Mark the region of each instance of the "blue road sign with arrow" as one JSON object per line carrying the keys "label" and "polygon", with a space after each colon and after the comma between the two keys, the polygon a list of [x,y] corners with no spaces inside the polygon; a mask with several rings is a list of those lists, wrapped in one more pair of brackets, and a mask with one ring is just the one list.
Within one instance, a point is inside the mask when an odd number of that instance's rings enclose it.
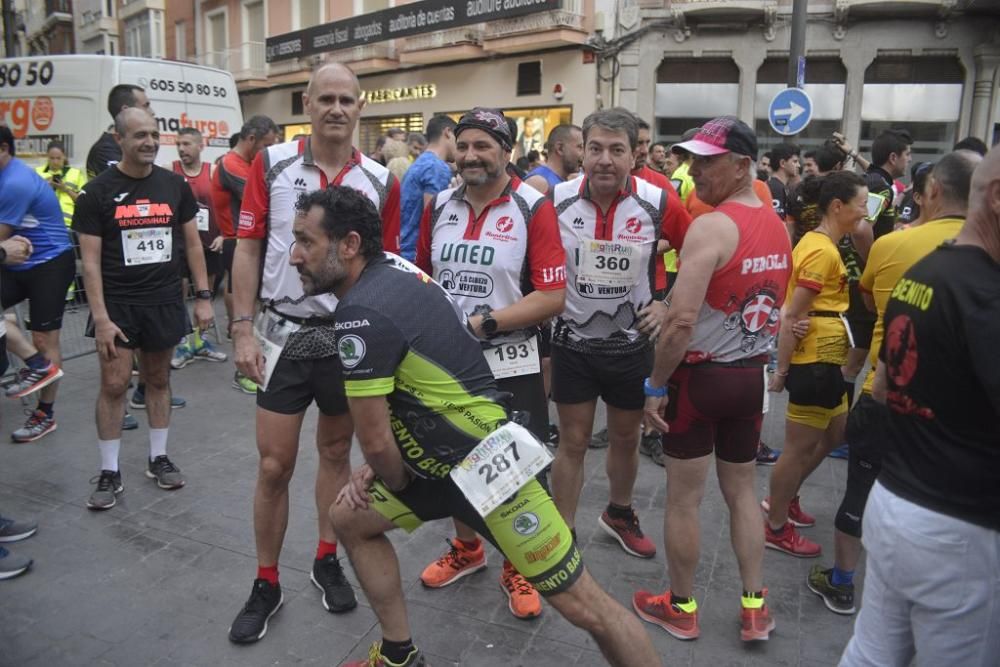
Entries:
{"label": "blue road sign with arrow", "polygon": [[786,88],[775,95],[770,104],[768,114],[769,123],[776,132],[782,135],[789,136],[797,134],[804,130],[811,120],[813,109],[813,105],[807,93],[802,88]]}

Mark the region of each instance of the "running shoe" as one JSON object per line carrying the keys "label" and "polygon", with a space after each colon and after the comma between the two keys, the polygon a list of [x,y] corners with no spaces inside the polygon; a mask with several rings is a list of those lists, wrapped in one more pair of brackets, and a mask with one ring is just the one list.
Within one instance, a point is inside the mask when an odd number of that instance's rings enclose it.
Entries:
{"label": "running shoe", "polygon": [[27,571],[32,564],[32,559],[16,555],[1,546],[0,547],[0,580],[9,579],[17,576]]}
{"label": "running shoe", "polygon": [[780,551],[790,555],[802,558],[812,558],[820,556],[822,552],[820,545],[802,536],[791,522],[786,523],[782,529],[774,532],[765,521],[765,547]]}
{"label": "running shoe", "polygon": [[757,449],[756,460],[757,465],[770,466],[775,466],[781,451],[772,449],[762,442],[760,442]]}
{"label": "running shoe", "polygon": [[322,603],[325,609],[332,613],[341,613],[354,609],[357,605],[357,600],[353,589],[345,576],[341,565],[335,554],[329,554],[323,558],[315,560],[310,577],[311,581],[322,593]]}
{"label": "running shoe", "polygon": [[609,447],[609,440],[607,427],[597,433],[593,434],[590,442],[588,446],[592,449],[603,449]]}
{"label": "running shoe", "polygon": [[558,426],[555,424],[550,424],[548,432],[548,436],[546,440],[547,445],[553,448],[557,448],[559,443],[560,433]]}
{"label": "running shoe", "polygon": [[176,347],[170,363],[172,369],[179,370],[187,366],[195,360],[194,352],[190,346],[186,344],[181,344]]}
{"label": "running shoe", "polygon": [[247,377],[238,372],[236,372],[233,379],[232,386],[246,394],[256,395],[258,388],[257,384]]}
{"label": "running shoe", "polygon": [[824,569],[821,564],[812,567],[807,579],[807,587],[814,593],[822,598],[827,608],[834,613],[845,615],[855,614],[854,593],[854,584],[832,584],[832,569]]}
{"label": "running shoe", "polygon": [[279,610],[283,602],[283,594],[279,583],[272,584],[264,579],[256,579],[253,584],[253,588],[248,600],[243,608],[234,620],[229,631],[229,638],[231,642],[244,644],[256,642],[265,636],[270,618]]}
{"label": "running shoe", "polygon": [[652,541],[644,535],[640,527],[638,516],[632,508],[630,508],[630,516],[626,519],[612,519],[606,509],[598,521],[600,527],[617,541],[626,552],[634,556],[642,558],[653,558],[656,553],[656,548]]}
{"label": "running shoe", "polygon": [[662,444],[662,436],[657,432],[654,431],[647,434],[643,434],[640,440],[639,450],[643,454],[649,456],[654,463],[662,467],[665,465]]}
{"label": "running shoe", "polygon": [[775,629],[775,621],[770,615],[768,606],[765,603],[762,607],[754,609],[745,607],[741,607],[741,628],[740,639],[745,642],[752,641],[767,641],[771,632]]}
{"label": "running shoe", "polygon": [[145,474],[148,478],[156,480],[157,484],[161,489],[172,490],[180,488],[185,485],[185,481],[180,471],[169,459],[166,455],[159,455],[149,462]]}
{"label": "running shoe", "polygon": [[404,661],[400,663],[393,662],[387,659],[381,652],[381,642],[374,642],[369,649],[369,654],[366,659],[344,663],[343,667],[426,667],[427,664],[423,656],[418,649],[414,647]]}
{"label": "running shoe", "polygon": [[25,412],[29,415],[23,427],[14,431],[11,436],[13,441],[17,443],[26,443],[35,441],[58,429],[54,418],[41,410],[36,410]]}
{"label": "running shoe", "polygon": [[[799,496],[795,496],[789,505],[788,512],[788,518],[791,523],[797,527],[811,527],[815,525],[815,518],[811,515],[807,513],[801,508]],[[761,502],[761,507],[765,513],[770,511],[770,497],[765,497]]]}
{"label": "running shoe", "polygon": [[215,362],[225,362],[228,358],[226,353],[216,350],[212,344],[208,341],[203,339],[201,345],[193,350],[193,354],[196,359],[201,360]]}
{"label": "running shoe", "polygon": [[670,603],[670,591],[660,595],[656,595],[646,591],[638,591],[633,595],[632,604],[635,611],[640,618],[650,623],[657,625],[674,637],[681,640],[692,640],[698,638],[700,631],[698,620],[698,611],[686,612]]}
{"label": "running shoe", "polygon": [[[129,401],[129,407],[136,409],[142,410],[146,409],[146,404],[144,392],[137,387]],[[171,409],[178,409],[186,407],[186,400],[176,396],[171,396],[170,403]]]}
{"label": "running shoe", "polygon": [[444,555],[426,567],[419,577],[423,585],[430,588],[439,588],[449,585],[466,576],[485,569],[486,565],[485,549],[481,541],[477,549],[466,549],[458,539],[454,540],[446,540],[451,548]]}
{"label": "running shoe", "polygon": [[134,416],[127,412],[126,412],[123,418],[122,430],[135,430],[139,428],[139,425],[137,420]]}
{"label": "running shoe", "polygon": [[0,542],[13,542],[25,539],[31,536],[37,532],[37,522],[18,521],[8,518],[0,516]]}
{"label": "running shoe", "polygon": [[102,470],[100,475],[91,479],[90,483],[96,483],[96,488],[88,500],[87,507],[94,510],[106,510],[115,506],[116,502],[116,497],[123,492],[123,488],[122,477],[120,471],[116,471]]}
{"label": "running shoe", "polygon": [[29,367],[25,367],[18,370],[13,381],[6,385],[4,391],[7,398],[21,398],[41,389],[62,377],[64,373],[62,369],[49,361],[47,367],[40,369],[33,369]]}
{"label": "running shoe", "polygon": [[500,579],[500,584],[508,599],[508,607],[513,616],[519,619],[530,619],[538,617],[541,613],[542,609],[538,592],[513,566],[510,562],[505,560]]}
{"label": "running shoe", "polygon": [[828,457],[836,459],[840,459],[845,460],[849,458],[849,444],[843,444],[836,448],[829,453]]}

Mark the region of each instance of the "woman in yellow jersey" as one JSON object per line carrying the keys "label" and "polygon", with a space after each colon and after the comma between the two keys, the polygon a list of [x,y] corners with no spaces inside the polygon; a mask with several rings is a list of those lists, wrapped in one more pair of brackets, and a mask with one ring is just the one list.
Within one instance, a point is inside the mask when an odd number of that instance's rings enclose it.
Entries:
{"label": "woman in yellow jersey", "polygon": [[[821,220],[815,230],[805,233],[792,252],[792,269],[779,335],[777,368],[768,388],[775,392],[789,389],[784,449],[772,473],[769,498],[763,502],[768,514],[765,530],[766,546],[798,557],[817,557],[821,552],[819,545],[801,536],[795,526],[812,526],[815,520],[800,509],[797,493],[802,482],[816,468],[826,455],[842,442],[848,407],[841,370],[851,344],[850,330],[844,317],[849,305],[847,272],[837,246],[839,239],[852,232],[866,215],[867,188],[863,179],[852,172],[836,171],[822,177],[809,178],[799,187],[805,204],[815,203]],[[793,333],[793,324],[808,318],[809,326],[806,335],[798,339]]]}
{"label": "woman in yellow jersey", "polygon": [[56,194],[67,226],[71,224],[77,198],[87,179],[81,170],[68,165],[64,147],[60,141],[53,141],[48,144],[46,163],[36,169],[40,176],[48,182]]}

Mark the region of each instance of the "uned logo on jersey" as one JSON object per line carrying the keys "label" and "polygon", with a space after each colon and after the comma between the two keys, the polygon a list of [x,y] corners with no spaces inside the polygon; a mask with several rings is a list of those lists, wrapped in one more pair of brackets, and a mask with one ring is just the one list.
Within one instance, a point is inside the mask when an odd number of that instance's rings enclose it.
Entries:
{"label": "uned logo on jersey", "polygon": [[510,231],[513,227],[514,223],[511,217],[507,216],[501,216],[496,222],[496,227],[498,231],[502,233],[506,233]]}
{"label": "uned logo on jersey", "polygon": [[632,217],[627,220],[625,225],[628,232],[632,234],[636,234],[640,231],[641,227],[641,223],[638,218]]}
{"label": "uned logo on jersey", "polygon": [[542,282],[545,284],[549,284],[566,280],[565,266],[556,266],[554,267],[544,267],[542,270]]}
{"label": "uned logo on jersey", "polygon": [[341,337],[338,344],[338,350],[342,365],[346,368],[351,369],[357,366],[364,358],[366,351],[366,346],[363,339],[355,335],[352,334]]}

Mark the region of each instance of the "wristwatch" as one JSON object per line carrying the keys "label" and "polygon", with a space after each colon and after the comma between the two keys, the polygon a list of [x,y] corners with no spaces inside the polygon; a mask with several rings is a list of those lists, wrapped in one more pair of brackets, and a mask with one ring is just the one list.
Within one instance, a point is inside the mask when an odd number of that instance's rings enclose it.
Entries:
{"label": "wristwatch", "polygon": [[195,292],[195,298],[202,300],[212,300],[212,292],[209,290],[199,290]]}
{"label": "wristwatch", "polygon": [[483,314],[481,322],[481,329],[488,340],[494,338],[498,333],[498,323],[494,318],[490,312]]}
{"label": "wristwatch", "polygon": [[643,386],[645,396],[660,398],[667,396],[668,392],[668,386],[665,385],[660,387],[653,387],[650,382],[650,378],[646,376]]}

